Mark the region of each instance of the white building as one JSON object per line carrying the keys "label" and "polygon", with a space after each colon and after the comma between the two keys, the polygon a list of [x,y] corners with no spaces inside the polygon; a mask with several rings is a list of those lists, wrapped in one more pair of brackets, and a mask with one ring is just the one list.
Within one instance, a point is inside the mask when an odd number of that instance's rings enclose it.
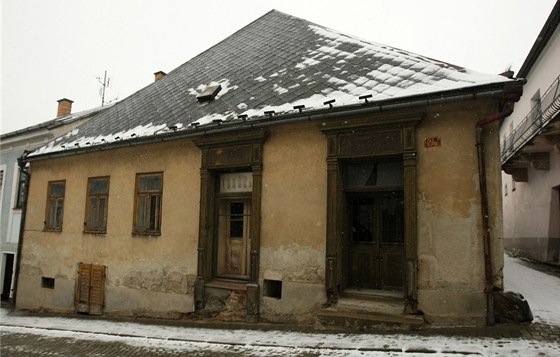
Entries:
{"label": "white building", "polygon": [[502,123],[500,135],[501,139],[503,204],[504,224],[504,246],[506,250],[535,260],[559,264],[560,246],[560,85],[560,31],[558,25],[560,21],[560,2],[557,2],[516,77],[527,79],[523,95],[517,104],[514,113]]}
{"label": "white building", "polygon": [[23,211],[23,183],[18,165],[18,159],[25,150],[32,150],[45,144],[51,140],[68,132],[82,123],[94,114],[108,107],[101,107],[73,114],[71,112],[73,102],[65,98],[58,101],[57,116],[56,118],[37,125],[1,135],[0,140],[0,241],[1,261],[0,265],[1,271],[0,280],[2,301],[12,297],[13,275],[15,269],[21,220]]}

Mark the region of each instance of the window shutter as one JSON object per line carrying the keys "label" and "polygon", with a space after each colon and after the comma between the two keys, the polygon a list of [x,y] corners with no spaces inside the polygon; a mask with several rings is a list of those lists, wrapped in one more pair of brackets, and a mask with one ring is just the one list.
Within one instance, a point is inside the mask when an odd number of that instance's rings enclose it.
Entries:
{"label": "window shutter", "polygon": [[90,306],[89,313],[92,315],[102,315],[103,311],[104,301],[104,293],[105,271],[105,266],[97,265],[92,265],[91,269],[90,290]]}
{"label": "window shutter", "polygon": [[87,313],[93,315],[101,315],[103,312],[104,300],[105,266],[80,263],[78,273],[78,281],[76,293],[76,308],[78,313]]}

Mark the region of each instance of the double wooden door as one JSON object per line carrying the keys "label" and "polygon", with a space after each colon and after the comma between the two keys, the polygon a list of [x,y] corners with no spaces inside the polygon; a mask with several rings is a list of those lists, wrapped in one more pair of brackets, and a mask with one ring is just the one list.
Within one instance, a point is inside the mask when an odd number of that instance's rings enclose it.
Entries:
{"label": "double wooden door", "polygon": [[364,289],[402,291],[404,287],[405,256],[404,251],[404,200],[402,191],[383,191],[385,192],[348,194],[348,201],[349,214],[347,234],[348,243],[347,288],[360,290]]}

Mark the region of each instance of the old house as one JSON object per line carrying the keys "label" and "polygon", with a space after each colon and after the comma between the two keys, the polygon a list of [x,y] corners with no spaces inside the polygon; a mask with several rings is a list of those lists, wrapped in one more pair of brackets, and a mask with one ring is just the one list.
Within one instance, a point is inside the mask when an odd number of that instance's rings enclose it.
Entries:
{"label": "old house", "polygon": [[25,181],[21,177],[17,159],[27,150],[33,150],[46,144],[51,140],[70,131],[98,112],[105,109],[100,107],[89,110],[72,113],[72,100],[64,98],[59,100],[55,118],[33,126],[11,132],[5,133],[0,136],[0,229],[1,271],[0,278],[1,284],[2,300],[6,300],[12,297],[12,291],[14,272],[19,239],[23,207],[23,185]]}
{"label": "old house", "polygon": [[560,1],[554,7],[525,60],[517,76],[528,80],[515,113],[504,121],[501,128],[501,150],[503,170],[504,247],[513,253],[539,261],[560,264],[560,30]]}
{"label": "old house", "polygon": [[520,82],[498,75],[486,75],[406,51],[355,38],[277,11],[272,11],[165,75],[157,72],[157,80],[62,137],[26,155],[31,177],[16,308],[62,312],[177,318],[189,314],[228,321],[237,320],[324,324],[384,320],[441,324],[484,324],[493,320],[493,291],[502,289],[502,264],[499,121],[510,114],[521,90]]}

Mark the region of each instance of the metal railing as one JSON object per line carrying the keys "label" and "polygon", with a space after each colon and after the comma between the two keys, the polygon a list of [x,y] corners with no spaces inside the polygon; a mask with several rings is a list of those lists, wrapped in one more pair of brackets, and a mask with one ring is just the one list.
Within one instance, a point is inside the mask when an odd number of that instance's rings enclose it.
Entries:
{"label": "metal railing", "polygon": [[506,162],[531,140],[540,133],[543,128],[551,121],[560,110],[560,74],[537,103],[528,114],[506,139],[501,144],[501,161],[503,165]]}

